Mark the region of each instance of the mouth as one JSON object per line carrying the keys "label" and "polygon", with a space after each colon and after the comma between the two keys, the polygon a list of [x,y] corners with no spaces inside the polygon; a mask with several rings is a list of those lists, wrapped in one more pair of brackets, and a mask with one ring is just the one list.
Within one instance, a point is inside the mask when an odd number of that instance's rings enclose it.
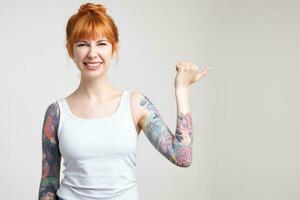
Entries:
{"label": "mouth", "polygon": [[84,62],[84,64],[87,68],[87,69],[91,70],[95,70],[104,62]]}

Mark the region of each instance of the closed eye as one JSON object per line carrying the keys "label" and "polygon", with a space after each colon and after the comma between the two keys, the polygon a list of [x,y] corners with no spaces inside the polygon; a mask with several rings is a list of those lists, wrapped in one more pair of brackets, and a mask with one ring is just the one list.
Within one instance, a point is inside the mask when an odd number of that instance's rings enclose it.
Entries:
{"label": "closed eye", "polygon": [[[88,44],[86,44],[78,44],[78,46],[84,46]],[[106,45],[106,43],[99,43],[99,45]]]}

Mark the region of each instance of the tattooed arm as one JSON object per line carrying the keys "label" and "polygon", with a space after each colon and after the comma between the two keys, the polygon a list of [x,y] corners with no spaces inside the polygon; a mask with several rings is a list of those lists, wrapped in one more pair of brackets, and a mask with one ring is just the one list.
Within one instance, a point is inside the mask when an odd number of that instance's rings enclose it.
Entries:
{"label": "tattooed arm", "polygon": [[59,121],[60,116],[59,109],[57,103],[53,103],[49,105],[46,111],[43,124],[42,135],[42,176],[39,188],[39,195],[38,200],[58,200],[56,192],[60,185],[59,179],[60,177],[60,167],[61,155],[59,149],[58,143],[57,132]]}
{"label": "tattooed arm", "polygon": [[161,116],[159,112],[154,105],[147,96],[142,93],[138,92],[139,100],[139,106],[142,113],[142,117],[140,119],[139,124],[146,136],[155,148],[166,158],[174,164],[180,167],[189,167],[192,162],[192,143],[193,139],[192,134],[192,121],[191,114],[189,110],[188,99],[188,91],[184,90],[176,90],[177,110],[177,122],[175,134],[173,134],[164,121]]}
{"label": "tattooed arm", "polygon": [[[193,136],[192,134],[193,130],[191,113],[190,112],[188,99],[189,95],[188,87],[206,75],[211,68],[208,67],[198,70],[198,66],[190,62],[178,62],[176,65],[176,71],[177,71],[174,84],[175,86],[177,105],[177,122],[175,134],[172,133],[151,101],[143,94],[138,92],[138,98],[135,98],[134,105],[139,104],[139,109],[135,112],[143,114],[138,114],[138,124],[150,141],[159,152],[170,161],[176,165],[182,167],[187,167],[191,165],[192,161],[192,148]],[[139,100],[139,103],[135,102]]]}

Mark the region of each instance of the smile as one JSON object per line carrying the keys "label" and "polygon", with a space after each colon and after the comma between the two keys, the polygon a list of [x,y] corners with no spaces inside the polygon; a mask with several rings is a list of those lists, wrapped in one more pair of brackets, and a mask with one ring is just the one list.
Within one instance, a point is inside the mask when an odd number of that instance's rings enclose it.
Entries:
{"label": "smile", "polygon": [[92,63],[84,62],[84,64],[88,69],[93,70],[97,69],[97,67],[99,67],[102,63],[103,62]]}
{"label": "smile", "polygon": [[102,62],[99,62],[95,63],[84,63],[85,65],[93,67],[99,66]]}

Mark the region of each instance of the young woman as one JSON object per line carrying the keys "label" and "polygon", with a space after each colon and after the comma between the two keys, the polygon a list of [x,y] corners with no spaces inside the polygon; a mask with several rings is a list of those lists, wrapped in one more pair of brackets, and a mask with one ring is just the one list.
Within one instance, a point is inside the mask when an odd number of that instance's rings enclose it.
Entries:
{"label": "young woman", "polygon": [[[139,91],[121,90],[117,88],[108,80],[107,73],[112,59],[116,56],[119,42],[117,28],[112,18],[106,14],[106,9],[103,5],[87,3],[82,5],[77,13],[70,17],[66,29],[66,46],[69,56],[73,59],[81,74],[80,84],[74,92],[65,98],[60,98],[48,106],[45,114],[42,133],[42,176],[40,184],[39,199],[88,200],[112,200],[116,199],[129,200],[137,200],[139,197],[137,184],[135,176],[135,153],[138,136],[141,130],[157,150],[172,163],[180,167],[189,167],[192,162],[192,119],[188,99],[188,87],[208,73],[209,67],[199,70],[195,64],[188,62],[179,62],[176,66],[175,91],[177,103],[177,122],[176,131],[173,135],[156,108],[146,95]],[[61,155],[64,159],[64,178],[60,184],[60,167]]]}

